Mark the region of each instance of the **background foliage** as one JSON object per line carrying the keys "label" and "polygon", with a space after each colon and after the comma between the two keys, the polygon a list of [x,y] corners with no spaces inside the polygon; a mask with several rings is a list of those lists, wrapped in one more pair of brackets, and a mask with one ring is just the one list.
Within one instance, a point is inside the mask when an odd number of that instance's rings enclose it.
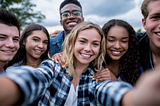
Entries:
{"label": "background foliage", "polygon": [[13,12],[21,21],[22,27],[23,27],[32,23],[38,23],[42,22],[43,19],[45,19],[45,16],[43,14],[42,15],[40,11],[33,12],[33,8],[37,6],[36,5],[32,3],[31,4],[31,0],[0,0],[0,8],[4,8],[11,12]]}

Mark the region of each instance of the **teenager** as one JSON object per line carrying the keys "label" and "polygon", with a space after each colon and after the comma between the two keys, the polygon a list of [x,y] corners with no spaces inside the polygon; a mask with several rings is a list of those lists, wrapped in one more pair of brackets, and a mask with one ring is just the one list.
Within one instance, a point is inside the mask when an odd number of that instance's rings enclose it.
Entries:
{"label": "teenager", "polygon": [[[105,52],[106,54],[105,47],[105,38],[101,29],[98,25],[89,22],[85,22],[76,26],[71,32],[69,36],[65,39],[64,46],[64,52],[62,56],[63,60],[65,60],[66,66],[65,68],[62,68],[60,64],[55,62],[56,61],[48,60],[43,61],[39,67],[35,68],[27,66],[15,67],[8,67],[8,73],[4,73],[0,75],[0,103],[4,105],[11,105],[16,104],[27,105],[33,102],[36,98],[41,97],[40,101],[39,101],[38,105],[46,105],[55,106],[53,105],[64,106],[72,105],[74,106],[79,105],[77,106],[84,105],[101,105],[110,106],[112,105],[117,106],[124,105],[122,106],[133,105],[139,105],[146,104],[150,105],[155,104],[160,104],[159,100],[159,96],[152,97],[153,94],[159,94],[160,92],[157,86],[154,86],[159,82],[159,78],[160,72],[155,73],[149,76],[145,75],[143,80],[139,82],[142,83],[134,88],[133,90],[131,85],[125,82],[107,81],[101,82],[97,81],[93,81],[90,77],[95,73],[94,68],[103,69],[102,65],[101,65],[104,60]],[[148,81],[153,81],[152,86],[148,86]],[[147,88],[144,90],[142,89]]]}
{"label": "teenager", "polygon": [[141,65],[145,71],[149,69],[153,69],[151,70],[153,71],[157,70],[160,65],[160,5],[160,0],[143,0],[143,2],[141,6],[141,12],[143,16],[142,22],[143,26],[146,31],[146,33],[137,33],[138,37],[139,37],[140,53],[140,59]]}
{"label": "teenager", "polygon": [[54,54],[64,51],[63,50],[63,44],[64,40],[73,28],[78,24],[84,21],[84,19],[82,11],[82,7],[79,1],[75,0],[64,0],[60,5],[59,9],[60,17],[60,22],[63,27],[64,30],[62,31],[55,37],[50,38],[50,48],[49,53],[51,58]]}
{"label": "teenager", "polygon": [[[102,29],[106,38],[106,53],[105,60],[107,64],[105,65],[106,69],[100,71],[92,77],[95,78],[93,79],[108,80],[115,80],[124,81],[129,83],[132,85],[134,85],[143,71],[142,67],[140,67],[139,54],[139,50],[138,39],[134,30],[132,26],[125,21],[117,19],[113,19],[109,21],[102,27]],[[100,79],[100,74],[102,78]],[[99,76],[97,76],[98,74]]]}
{"label": "teenager", "polygon": [[34,67],[38,67],[44,59],[47,59],[48,57],[49,42],[49,34],[46,28],[40,25],[36,24],[30,24],[32,25],[28,25],[23,31],[19,42],[20,46],[20,47],[17,53],[13,59],[9,63],[6,67],[12,66],[17,66],[26,65]]}
{"label": "teenager", "polygon": [[19,41],[20,31],[20,27],[21,25],[19,20],[14,14],[9,12],[9,11],[6,10],[1,8],[0,11],[0,72],[5,70],[3,68],[6,63],[10,61],[14,57],[17,52],[19,48]]}

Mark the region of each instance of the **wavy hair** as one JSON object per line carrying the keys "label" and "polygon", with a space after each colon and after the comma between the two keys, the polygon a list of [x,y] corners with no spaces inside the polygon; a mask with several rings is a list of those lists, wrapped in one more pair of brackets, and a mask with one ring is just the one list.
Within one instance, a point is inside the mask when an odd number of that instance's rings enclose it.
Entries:
{"label": "wavy hair", "polygon": [[102,63],[105,61],[105,55],[106,51],[105,42],[105,37],[102,30],[98,25],[91,22],[83,22],[75,26],[69,34],[65,39],[64,44],[64,49],[62,57],[62,60],[65,61],[65,65],[69,70],[69,75],[73,75],[75,71],[74,68],[74,63],[76,59],[73,52],[74,47],[76,39],[79,33],[84,30],[91,29],[93,28],[97,30],[97,31],[100,35],[101,37],[100,50],[98,56],[89,64],[92,64],[93,67],[97,69],[103,69]]}
{"label": "wavy hair", "polygon": [[[128,31],[129,35],[129,47],[127,52],[120,58],[120,62],[118,71],[120,75],[120,77],[122,80],[127,82],[133,85],[135,84],[141,73],[140,69],[139,52],[139,48],[138,39],[136,33],[131,25],[127,23],[128,22],[121,20],[113,19],[109,21],[104,25],[102,29],[106,38],[107,38],[107,35],[110,29],[114,26],[119,26],[124,28]],[[105,59],[106,63],[109,63],[111,59],[106,53]]]}

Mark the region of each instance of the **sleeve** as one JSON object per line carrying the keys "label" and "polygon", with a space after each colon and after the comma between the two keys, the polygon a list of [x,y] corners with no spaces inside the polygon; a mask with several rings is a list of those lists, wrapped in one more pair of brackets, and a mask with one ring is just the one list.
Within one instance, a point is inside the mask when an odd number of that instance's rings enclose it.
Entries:
{"label": "sleeve", "polygon": [[104,106],[120,106],[120,103],[123,96],[126,92],[133,88],[132,85],[131,85],[128,83],[121,81],[119,82],[115,81],[111,81],[107,80],[109,81],[104,81],[101,83],[96,87],[95,96],[97,100],[99,103],[100,104]]}
{"label": "sleeve", "polygon": [[39,67],[35,68],[28,66],[13,67],[9,67],[7,70],[7,73],[4,73],[3,76],[7,77],[15,82],[20,88],[21,89],[24,96],[22,105],[26,105],[31,103],[35,100],[42,95],[43,95],[46,90],[51,84],[54,76],[54,72],[55,66],[54,62],[50,60],[44,60]]}

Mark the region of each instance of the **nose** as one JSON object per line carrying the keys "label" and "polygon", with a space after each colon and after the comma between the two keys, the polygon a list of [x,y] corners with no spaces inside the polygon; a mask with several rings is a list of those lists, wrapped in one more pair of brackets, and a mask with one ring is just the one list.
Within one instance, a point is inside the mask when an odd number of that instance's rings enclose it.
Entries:
{"label": "nose", "polygon": [[7,43],[6,41],[6,47],[10,48],[14,48],[15,47],[15,43],[14,43],[13,39],[9,39]]}
{"label": "nose", "polygon": [[85,45],[84,50],[88,52],[92,51],[91,50],[91,46],[92,45],[89,44]]}
{"label": "nose", "polygon": [[72,12],[71,14],[70,12],[70,16],[67,18],[74,18],[75,17]]}
{"label": "nose", "polygon": [[120,42],[118,41],[116,41],[114,47],[115,48],[119,49],[120,47]]}
{"label": "nose", "polygon": [[40,42],[38,45],[39,48],[43,48],[43,42]]}

